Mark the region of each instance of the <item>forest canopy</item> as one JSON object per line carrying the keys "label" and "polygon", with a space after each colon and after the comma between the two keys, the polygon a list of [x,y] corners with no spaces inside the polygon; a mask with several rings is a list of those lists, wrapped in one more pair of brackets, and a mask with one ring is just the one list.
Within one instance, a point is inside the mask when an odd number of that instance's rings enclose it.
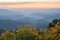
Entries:
{"label": "forest canopy", "polygon": [[47,29],[42,29],[41,27],[38,33],[37,30],[35,27],[25,27],[19,26],[17,30],[14,30],[10,31],[6,29],[1,33],[3,34],[0,34],[0,40],[60,40],[60,19],[56,19],[52,20],[52,22],[48,25]]}

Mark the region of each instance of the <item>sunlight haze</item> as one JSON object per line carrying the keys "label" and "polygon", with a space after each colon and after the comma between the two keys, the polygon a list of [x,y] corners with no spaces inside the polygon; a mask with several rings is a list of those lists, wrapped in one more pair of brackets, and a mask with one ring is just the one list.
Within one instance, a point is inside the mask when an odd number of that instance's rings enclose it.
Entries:
{"label": "sunlight haze", "polygon": [[60,2],[60,0],[0,0],[0,2],[9,2],[7,3],[12,2]]}

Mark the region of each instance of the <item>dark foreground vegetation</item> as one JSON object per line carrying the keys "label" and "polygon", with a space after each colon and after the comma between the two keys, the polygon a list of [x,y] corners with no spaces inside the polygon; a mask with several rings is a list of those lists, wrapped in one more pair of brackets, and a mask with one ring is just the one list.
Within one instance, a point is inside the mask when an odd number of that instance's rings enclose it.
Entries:
{"label": "dark foreground vegetation", "polygon": [[52,21],[46,29],[42,29],[41,27],[38,33],[35,27],[21,27],[23,26],[18,27],[18,28],[19,29],[10,31],[6,29],[4,31],[0,36],[0,40],[60,40],[60,20],[58,19],[56,19]]}

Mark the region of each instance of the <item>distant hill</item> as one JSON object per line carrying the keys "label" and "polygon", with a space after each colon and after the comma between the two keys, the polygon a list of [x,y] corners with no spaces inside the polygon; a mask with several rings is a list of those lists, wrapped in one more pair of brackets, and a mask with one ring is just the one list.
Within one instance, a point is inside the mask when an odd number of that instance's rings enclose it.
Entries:
{"label": "distant hill", "polygon": [[18,26],[25,26],[27,24],[33,26],[35,26],[37,28],[42,27],[42,28],[48,24],[50,22],[43,20],[36,20],[32,21],[26,20],[21,21],[23,20],[18,21],[10,20],[0,20],[0,29],[8,28],[9,30],[16,29],[17,29]]}
{"label": "distant hill", "polygon": [[38,27],[37,28],[41,27],[44,28],[50,23],[48,22],[52,22],[50,21],[56,18],[60,18],[60,8],[56,8],[58,9],[28,9],[24,10],[26,9],[19,10],[21,9],[17,10],[19,9],[15,10],[11,10],[5,9],[0,9],[0,29],[8,28],[8,29],[12,30],[13,29],[17,29],[17,26],[21,26],[22,25],[23,26],[27,24],[34,26]]}

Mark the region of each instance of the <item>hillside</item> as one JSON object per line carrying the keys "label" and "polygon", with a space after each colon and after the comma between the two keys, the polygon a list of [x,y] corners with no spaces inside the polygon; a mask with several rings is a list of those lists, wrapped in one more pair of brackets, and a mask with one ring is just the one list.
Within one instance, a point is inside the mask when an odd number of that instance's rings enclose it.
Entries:
{"label": "hillside", "polygon": [[58,9],[20,9],[12,10],[4,9],[0,9],[0,26],[1,28],[0,29],[4,29],[5,27],[9,29],[16,29],[18,27],[16,26],[21,26],[22,25],[23,26],[27,24],[30,25],[38,27],[36,28],[42,27],[43,28],[49,24],[50,21],[51,23],[52,19],[59,18],[60,18],[60,10],[59,12],[60,8],[56,8]]}

